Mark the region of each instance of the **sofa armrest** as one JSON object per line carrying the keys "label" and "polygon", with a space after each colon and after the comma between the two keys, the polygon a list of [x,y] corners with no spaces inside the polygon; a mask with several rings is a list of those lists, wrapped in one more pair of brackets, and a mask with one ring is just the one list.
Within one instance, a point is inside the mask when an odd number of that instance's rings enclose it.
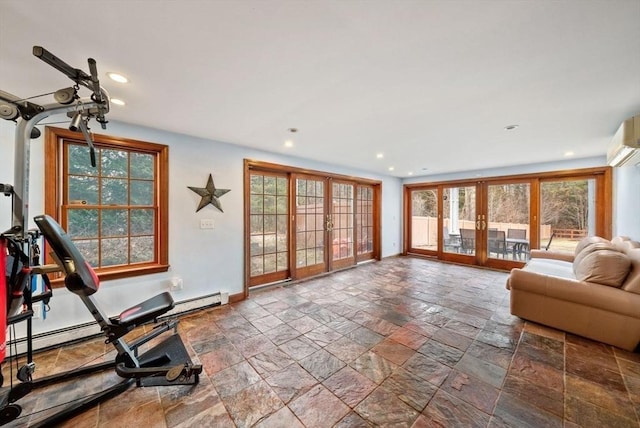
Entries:
{"label": "sofa armrest", "polygon": [[542,258],[558,260],[570,262],[572,263],[574,260],[574,252],[556,251],[548,251],[537,249],[532,249],[530,252],[530,258]]}
{"label": "sofa armrest", "polygon": [[556,299],[583,305],[637,318],[640,318],[640,294],[630,293],[621,289],[604,285],[536,273],[517,268],[512,270],[508,282],[508,287],[512,293],[520,291],[545,296],[552,299]]}

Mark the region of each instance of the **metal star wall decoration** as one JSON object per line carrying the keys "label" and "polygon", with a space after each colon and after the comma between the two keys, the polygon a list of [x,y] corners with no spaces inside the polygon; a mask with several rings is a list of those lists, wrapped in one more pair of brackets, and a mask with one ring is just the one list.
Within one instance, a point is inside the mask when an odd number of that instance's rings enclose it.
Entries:
{"label": "metal star wall decoration", "polygon": [[222,212],[223,211],[219,198],[230,191],[230,189],[216,189],[211,174],[210,174],[205,188],[201,188],[188,186],[188,188],[198,194],[202,198],[196,210],[196,213],[209,204],[213,205]]}

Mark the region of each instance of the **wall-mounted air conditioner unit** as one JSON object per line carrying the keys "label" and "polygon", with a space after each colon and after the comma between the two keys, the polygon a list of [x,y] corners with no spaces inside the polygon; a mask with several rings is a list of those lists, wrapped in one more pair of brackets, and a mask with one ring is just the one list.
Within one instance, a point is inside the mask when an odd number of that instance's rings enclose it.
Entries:
{"label": "wall-mounted air conditioner unit", "polygon": [[640,115],[637,115],[624,121],[619,128],[611,141],[607,154],[607,163],[612,166],[634,166],[640,163]]}

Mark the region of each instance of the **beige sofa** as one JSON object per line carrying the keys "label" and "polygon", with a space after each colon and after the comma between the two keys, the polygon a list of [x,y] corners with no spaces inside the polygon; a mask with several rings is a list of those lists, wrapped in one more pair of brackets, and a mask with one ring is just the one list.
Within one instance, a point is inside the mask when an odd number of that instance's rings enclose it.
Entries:
{"label": "beige sofa", "polygon": [[512,314],[522,318],[632,351],[640,341],[640,243],[619,236],[610,241],[597,237],[588,237],[579,242],[574,253],[532,250],[530,261],[522,268],[513,269],[507,281],[507,287],[510,291],[510,309]]}

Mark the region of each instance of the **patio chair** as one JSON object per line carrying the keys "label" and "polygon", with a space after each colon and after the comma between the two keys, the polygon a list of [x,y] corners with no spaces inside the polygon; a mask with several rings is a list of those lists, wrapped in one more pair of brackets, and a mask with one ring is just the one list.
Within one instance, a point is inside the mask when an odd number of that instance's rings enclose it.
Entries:
{"label": "patio chair", "polygon": [[522,245],[522,242],[509,242],[510,239],[515,240],[526,240],[526,229],[513,229],[509,228],[507,231],[507,251],[512,253],[514,261],[516,259],[516,255],[520,260],[523,253],[525,253],[528,246]]}
{"label": "patio chair", "polygon": [[443,226],[443,241],[444,251],[453,252],[460,252],[460,248],[461,246],[459,236],[450,236],[449,231],[447,226]]}
{"label": "patio chair", "polygon": [[460,228],[460,242],[461,246],[459,251],[466,254],[473,254],[475,251],[475,238],[476,234],[475,229],[466,229]]}
{"label": "patio chair", "polygon": [[488,247],[489,255],[494,252],[498,258],[502,254],[502,258],[506,258],[507,251],[506,242],[506,237],[504,231],[496,230],[488,230]]}

